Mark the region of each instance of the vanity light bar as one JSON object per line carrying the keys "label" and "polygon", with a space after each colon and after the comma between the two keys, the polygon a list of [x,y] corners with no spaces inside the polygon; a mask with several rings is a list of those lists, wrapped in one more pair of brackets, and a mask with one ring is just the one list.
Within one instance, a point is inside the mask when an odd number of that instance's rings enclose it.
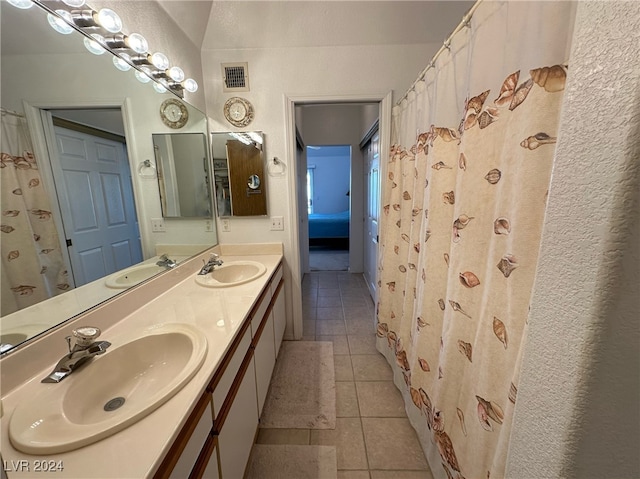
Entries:
{"label": "vanity light bar", "polygon": [[150,53],[147,40],[138,33],[126,34],[122,32],[122,20],[116,12],[106,7],[97,11],[82,0],[62,0],[71,10],[54,10],[46,5],[44,0],[6,0],[11,4],[19,8],[30,8],[33,4],[37,4],[48,12],[48,20],[51,26],[60,33],[69,35],[74,29],[85,35],[84,44],[91,53],[99,55],[108,50],[114,55],[113,63],[120,71],[128,71],[131,67],[135,68],[136,77],[144,83],[154,79],[154,89],[162,94],[169,90],[183,98],[184,90],[192,93],[198,90],[198,83],[191,78],[185,79],[186,75],[182,69],[175,65],[171,67],[168,57],[160,52]]}

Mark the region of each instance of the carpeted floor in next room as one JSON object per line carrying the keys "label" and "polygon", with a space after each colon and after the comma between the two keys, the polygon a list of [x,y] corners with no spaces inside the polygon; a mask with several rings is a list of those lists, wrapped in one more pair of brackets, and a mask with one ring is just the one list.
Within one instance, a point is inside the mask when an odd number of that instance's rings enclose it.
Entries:
{"label": "carpeted floor in next room", "polygon": [[[254,454],[262,457],[266,455],[259,445],[311,445],[335,447],[338,479],[433,479],[415,433],[406,416],[400,393],[392,382],[392,372],[386,361],[375,347],[373,304],[362,275],[334,271],[330,272],[314,272],[304,276],[303,285],[304,341],[332,341],[334,354],[336,405],[336,429],[302,429],[260,428]],[[302,449],[299,454],[312,455],[311,462],[325,458],[333,460],[333,448],[317,448],[316,450]],[[297,448],[287,447],[280,450],[285,457],[295,457]],[[321,467],[317,467],[318,477],[336,477]],[[278,478],[288,479],[283,468]],[[260,471],[254,469],[253,476],[260,477]],[[270,456],[265,464],[275,462]]]}

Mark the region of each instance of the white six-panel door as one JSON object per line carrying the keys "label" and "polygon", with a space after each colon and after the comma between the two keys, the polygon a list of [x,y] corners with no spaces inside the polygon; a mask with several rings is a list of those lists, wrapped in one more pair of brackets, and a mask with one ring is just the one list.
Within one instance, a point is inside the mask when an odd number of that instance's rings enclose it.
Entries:
{"label": "white six-panel door", "polygon": [[52,155],[52,168],[66,236],[73,274],[76,286],[87,283],[142,261],[142,255],[125,144],[64,128],[55,125],[57,155]]}

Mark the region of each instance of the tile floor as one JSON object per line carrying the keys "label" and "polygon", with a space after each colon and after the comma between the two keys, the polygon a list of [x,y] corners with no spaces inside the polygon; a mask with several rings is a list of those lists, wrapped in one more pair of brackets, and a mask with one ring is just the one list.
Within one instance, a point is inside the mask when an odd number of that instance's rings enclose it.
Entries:
{"label": "tile floor", "polygon": [[407,420],[400,393],[392,382],[392,372],[383,356],[376,350],[373,329],[374,306],[362,276],[343,272],[313,272],[303,278],[304,340],[332,341],[334,346],[337,422],[335,430],[260,429],[257,442],[264,444],[335,445],[337,452],[338,479],[433,479],[421,449],[415,432]]}

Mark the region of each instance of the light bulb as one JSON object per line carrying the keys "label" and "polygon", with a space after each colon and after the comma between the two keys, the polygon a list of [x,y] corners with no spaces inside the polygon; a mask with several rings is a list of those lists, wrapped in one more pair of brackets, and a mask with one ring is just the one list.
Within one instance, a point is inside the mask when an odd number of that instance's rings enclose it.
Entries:
{"label": "light bulb", "polygon": [[142,35],[134,33],[127,37],[126,41],[129,47],[130,48],[137,53],[142,54],[146,53],[148,49],[148,43],[146,39]]}
{"label": "light bulb", "polygon": [[163,85],[161,83],[155,82],[154,81],[153,87],[155,91],[159,93],[163,93],[167,92],[167,88]]}
{"label": "light bulb", "polygon": [[84,39],[84,44],[87,50],[91,53],[97,55],[102,55],[106,51],[104,47],[99,43],[104,42],[103,36],[96,34],[92,34],[93,40],[86,37]]}
{"label": "light bulb", "polygon": [[138,70],[135,71],[135,75],[136,79],[142,83],[147,83],[151,81],[150,72],[147,68],[142,67],[142,71]]}
{"label": "light bulb", "polygon": [[181,82],[184,80],[185,76],[184,72],[180,67],[174,66],[169,69],[167,73],[171,79],[177,82]]}
{"label": "light bulb", "polygon": [[197,91],[198,87],[198,86],[197,82],[193,79],[189,78],[190,79],[185,80],[183,84],[185,90],[192,93]]}
{"label": "light bulb", "polygon": [[62,0],[66,5],[77,8],[78,7],[80,7],[85,4],[85,0]]}
{"label": "light bulb", "polygon": [[114,55],[112,59],[114,66],[121,71],[125,71],[125,72],[131,69],[131,65],[126,61],[130,59],[129,55],[123,53],[119,55],[121,56],[116,56]]}
{"label": "light bulb", "polygon": [[169,66],[169,61],[168,57],[164,54],[160,52],[156,52],[151,55],[150,58],[151,63],[159,70],[165,71]]}
{"label": "light bulb", "polygon": [[74,30],[70,24],[73,24],[73,19],[69,11],[62,10],[57,10],[55,11],[59,16],[54,15],[50,13],[46,16],[50,25],[53,29],[59,33],[64,34],[71,34]]}
{"label": "light bulb", "polygon": [[26,9],[30,8],[34,5],[32,1],[33,0],[7,0],[8,2],[9,3],[15,7],[22,9]]}
{"label": "light bulb", "polygon": [[112,10],[107,8],[103,8],[98,12],[97,17],[97,22],[106,30],[112,33],[118,33],[122,28],[122,22],[119,16]]}

